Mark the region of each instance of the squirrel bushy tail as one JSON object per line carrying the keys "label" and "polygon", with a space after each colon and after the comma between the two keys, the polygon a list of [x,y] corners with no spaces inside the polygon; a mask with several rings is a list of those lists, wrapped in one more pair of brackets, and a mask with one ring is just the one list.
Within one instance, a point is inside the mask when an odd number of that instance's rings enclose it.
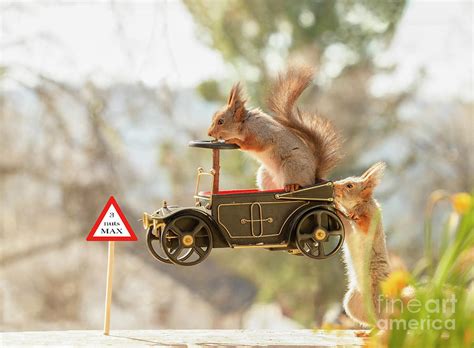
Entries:
{"label": "squirrel bushy tail", "polygon": [[302,112],[297,108],[295,108],[295,104],[302,93],[310,84],[313,78],[314,70],[309,67],[291,67],[286,72],[279,75],[272,88],[268,101],[269,108],[274,114],[274,118],[283,125],[293,131],[312,149],[317,165],[316,179],[323,178],[340,161],[341,138],[329,120],[310,113]]}

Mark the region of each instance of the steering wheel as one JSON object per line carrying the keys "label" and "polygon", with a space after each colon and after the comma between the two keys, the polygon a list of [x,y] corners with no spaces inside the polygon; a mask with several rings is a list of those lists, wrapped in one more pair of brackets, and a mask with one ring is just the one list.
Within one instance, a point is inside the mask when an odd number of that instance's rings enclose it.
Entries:
{"label": "steering wheel", "polygon": [[214,141],[206,140],[195,140],[189,142],[188,146],[193,147],[203,148],[210,149],[229,150],[233,149],[237,149],[241,148],[238,145],[234,144],[226,143],[221,141],[213,140]]}

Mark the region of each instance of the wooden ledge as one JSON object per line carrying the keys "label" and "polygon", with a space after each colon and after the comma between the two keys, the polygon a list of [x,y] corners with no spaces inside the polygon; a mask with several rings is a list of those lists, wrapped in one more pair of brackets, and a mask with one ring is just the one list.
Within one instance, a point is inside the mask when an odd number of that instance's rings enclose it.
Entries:
{"label": "wooden ledge", "polygon": [[364,344],[364,340],[356,336],[354,330],[226,330],[111,330],[110,336],[106,336],[100,331],[48,331],[26,332],[5,332],[0,334],[2,345],[6,347],[31,346],[107,346],[134,347],[156,345],[202,345],[225,346],[297,346],[336,347],[340,346],[349,347],[359,347]]}

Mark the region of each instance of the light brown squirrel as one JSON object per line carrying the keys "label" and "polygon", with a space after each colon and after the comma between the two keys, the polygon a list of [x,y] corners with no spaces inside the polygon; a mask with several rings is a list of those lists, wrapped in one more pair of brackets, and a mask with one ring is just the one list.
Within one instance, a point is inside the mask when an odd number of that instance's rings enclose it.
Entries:
{"label": "light brown squirrel", "polygon": [[[351,177],[334,182],[334,190],[335,204],[344,225],[346,235],[344,249],[344,259],[347,267],[349,279],[349,286],[343,303],[346,313],[354,320],[363,325],[368,325],[369,320],[364,301],[364,295],[369,295],[372,300],[377,320],[385,318],[383,304],[379,302],[379,284],[382,280],[386,279],[391,271],[382,222],[380,214],[380,207],[373,197],[373,191],[380,181],[386,166],[384,162],[377,162],[359,177]],[[375,224],[370,258],[367,269],[365,264],[366,254],[366,247],[369,242],[369,232],[372,222]],[[363,280],[367,276],[369,280],[369,288],[364,289]]]}
{"label": "light brown squirrel", "polygon": [[306,67],[294,67],[278,77],[271,90],[268,100],[269,109],[273,112],[273,117],[258,109],[247,110],[239,82],[232,87],[226,105],[213,116],[212,123],[208,130],[208,135],[216,139],[239,145],[241,150],[248,152],[262,164],[257,173],[257,185],[262,190],[283,188],[287,191],[291,191],[314,184],[323,177],[336,165],[340,158],[341,139],[329,121],[314,114],[302,112],[294,106],[299,97],[312,81],[313,69]]}

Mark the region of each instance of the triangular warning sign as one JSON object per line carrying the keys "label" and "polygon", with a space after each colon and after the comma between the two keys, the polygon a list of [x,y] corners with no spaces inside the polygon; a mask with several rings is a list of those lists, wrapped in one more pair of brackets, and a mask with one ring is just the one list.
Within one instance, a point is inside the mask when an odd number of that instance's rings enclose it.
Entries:
{"label": "triangular warning sign", "polygon": [[87,237],[87,241],[136,241],[137,238],[121,209],[113,196],[111,196],[102,211]]}

